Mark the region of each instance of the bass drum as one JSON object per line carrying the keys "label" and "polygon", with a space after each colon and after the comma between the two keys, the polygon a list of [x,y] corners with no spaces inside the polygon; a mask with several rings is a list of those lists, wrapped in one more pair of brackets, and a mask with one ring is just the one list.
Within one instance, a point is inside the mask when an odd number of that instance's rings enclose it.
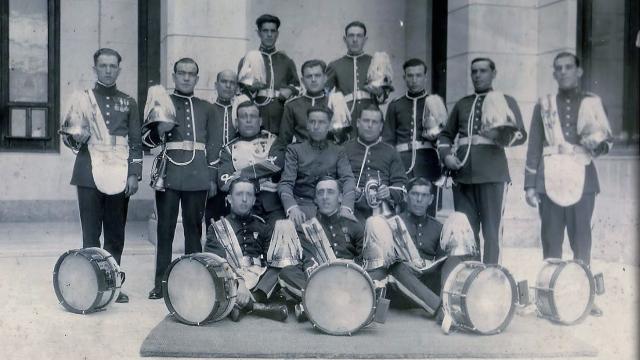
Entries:
{"label": "bass drum", "polygon": [[68,310],[74,313],[85,314],[105,309],[110,304],[115,301],[120,293],[120,289],[125,280],[125,273],[121,272],[117,263],[111,254],[102,248],[92,247],[81,249],[69,250],[60,257],[55,265],[53,275],[53,284],[56,295],[60,303]]}
{"label": "bass drum", "polygon": [[538,274],[535,290],[535,298],[536,306],[541,316],[561,324],[570,325],[582,321],[589,313],[593,305],[595,294],[595,282],[590,270],[584,263],[572,260],[546,259],[542,268]]}
{"label": "bass drum", "polygon": [[372,321],[375,315],[377,302],[374,284],[369,275],[362,268],[352,261],[339,259],[332,262],[323,264],[313,271],[310,275],[303,293],[303,307],[310,322],[318,329],[328,334],[335,335],[351,335]]}
{"label": "bass drum", "polygon": [[450,316],[454,325],[467,330],[481,334],[488,335],[500,333],[508,326],[513,317],[518,296],[515,281],[510,273],[504,268],[496,264],[485,264],[475,261],[467,261],[459,264],[453,269],[446,281],[442,291],[443,310]]}
{"label": "bass drum", "polygon": [[166,272],[163,281],[163,292],[165,303],[171,315],[181,322],[190,325],[199,325],[220,320],[227,316],[235,304],[237,291],[237,281],[234,273],[226,260],[212,253],[196,253],[182,256],[171,263]]}

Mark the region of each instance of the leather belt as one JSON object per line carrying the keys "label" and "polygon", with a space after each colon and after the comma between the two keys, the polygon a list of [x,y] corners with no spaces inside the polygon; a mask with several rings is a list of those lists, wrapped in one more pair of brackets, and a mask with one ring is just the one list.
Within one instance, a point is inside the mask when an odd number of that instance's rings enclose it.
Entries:
{"label": "leather belt", "polygon": [[411,142],[407,143],[399,144],[396,145],[396,151],[401,152],[408,151],[414,148],[417,150],[424,149],[430,149],[435,147],[429,142],[425,141],[417,141],[415,142]]}
{"label": "leather belt", "polygon": [[272,98],[276,98],[280,96],[280,90],[264,89],[258,91],[257,96],[261,97]]}
{"label": "leather belt", "polygon": [[192,151],[194,150],[205,151],[206,147],[207,146],[203,143],[190,141],[184,141],[180,142],[176,141],[177,142],[168,142],[166,145],[166,149],[169,150],[179,150]]}
{"label": "leather belt", "polygon": [[[367,92],[362,90],[357,90],[359,91],[356,91],[357,98],[358,100],[365,99],[371,99],[371,94]],[[354,100],[354,93],[351,93],[346,95],[345,94],[344,98],[346,102],[350,102]]]}
{"label": "leather belt", "polygon": [[260,258],[256,257],[255,258],[253,257],[245,256],[240,259],[241,266],[246,267],[244,266],[248,267],[254,265],[258,266],[262,266]]}
{"label": "leather belt", "polygon": [[[496,143],[492,140],[480,135],[473,135],[471,138],[471,145],[496,145]],[[469,137],[463,137],[458,139],[458,146],[467,145],[469,144]]]}
{"label": "leather belt", "polygon": [[567,154],[573,154],[590,155],[589,151],[582,146],[578,145],[570,144],[566,144],[562,146],[558,145],[552,146],[545,146],[543,149],[543,155]]}

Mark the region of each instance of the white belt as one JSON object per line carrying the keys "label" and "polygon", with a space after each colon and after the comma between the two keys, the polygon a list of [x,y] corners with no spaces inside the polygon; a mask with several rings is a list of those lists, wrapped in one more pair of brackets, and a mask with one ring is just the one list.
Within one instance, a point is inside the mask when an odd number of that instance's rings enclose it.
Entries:
{"label": "white belt", "polygon": [[278,90],[268,89],[258,90],[257,96],[261,97],[272,98],[276,98],[280,96],[280,91]]}
{"label": "white belt", "polygon": [[[480,135],[473,135],[471,138],[471,145],[496,145],[496,143],[492,140]],[[460,146],[469,144],[469,137],[463,137],[458,139],[458,145]]]}
{"label": "white belt", "polygon": [[432,144],[430,142],[420,141],[421,142],[417,141],[415,142],[405,143],[396,145],[396,151],[401,152],[408,151],[415,147],[416,150],[434,148]]}
{"label": "white belt", "polygon": [[[356,92],[357,98],[358,100],[365,99],[371,99],[371,97],[370,93],[367,92],[362,90],[357,90]],[[351,93],[344,96],[345,102],[350,102],[354,100],[354,93]]]}
{"label": "white belt", "polygon": [[260,258],[256,257],[255,258],[253,257],[245,256],[240,259],[241,266],[246,267],[248,267],[254,265],[258,266],[262,266],[261,263]]}
{"label": "white belt", "polygon": [[184,141],[180,142],[168,142],[166,145],[166,149],[169,150],[180,150],[191,151],[196,150],[205,151],[206,147],[207,146],[203,143],[190,141]]}
{"label": "white belt", "polygon": [[562,146],[558,145],[552,146],[545,146],[543,149],[543,155],[568,154],[573,154],[590,155],[589,151],[584,148],[583,146],[570,144],[566,144]]}

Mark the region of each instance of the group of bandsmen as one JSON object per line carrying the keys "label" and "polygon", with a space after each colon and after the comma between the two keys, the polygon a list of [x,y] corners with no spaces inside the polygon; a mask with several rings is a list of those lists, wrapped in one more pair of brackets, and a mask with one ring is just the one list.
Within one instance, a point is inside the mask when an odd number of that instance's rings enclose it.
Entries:
{"label": "group of bandsmen", "polygon": [[[199,76],[199,66],[192,58],[182,58],[173,65],[174,92],[167,96],[171,104],[147,102],[144,122],[139,119],[136,101],[116,88],[122,58],[115,50],[104,48],[94,54],[95,88],[84,92],[89,101],[72,100],[72,107],[92,109],[90,128],[79,131],[73,127],[74,113],[70,111],[62,128],[64,143],[78,152],[71,183],[77,186],[84,247],[99,246],[99,236],[104,228],[104,246],[119,263],[123,248],[128,199],[136,192],[142,173],[143,147],[162,147],[154,168],[155,178],[163,183],[156,188],[157,242],[155,281],[149,299],[162,299],[162,278],[171,260],[172,244],[180,206],[185,240],[185,253],[202,252],[202,221],[208,228],[204,250],[226,258],[231,255],[226,242],[236,243],[245,276],[239,276],[237,307],[247,312],[256,304],[266,303],[281,289],[286,296],[299,301],[309,274],[323,261],[312,243],[326,241],[336,258],[351,259],[362,266],[379,286],[386,286],[435,317],[441,307],[439,295],[447,275],[458,262],[471,259],[498,264],[505,197],[510,178],[504,147],[524,144],[527,138],[517,100],[492,88],[498,70],[490,58],[475,58],[470,65],[474,93],[459,100],[449,112],[440,98],[427,92],[427,66],[421,59],[409,59],[402,65],[407,92],[388,102],[386,116],[378,107],[388,101],[392,79],[372,79],[370,68],[381,64],[364,52],[368,28],[357,20],[346,25],[343,37],[348,53],[328,64],[316,59],[305,61],[300,68],[302,86],[293,60],[275,47],[281,23],[276,16],[262,15],[255,21],[261,42],[258,58],[249,54],[239,62],[238,75],[232,70],[219,71],[215,84],[217,98],[213,104],[193,95]],[[599,99],[578,86],[582,71],[576,55],[563,52],[554,57],[553,75],[558,84],[558,94],[546,97],[535,107],[528,138],[525,185],[527,203],[538,207],[542,221],[541,236],[544,257],[562,257],[562,244],[566,227],[575,258],[589,264],[591,240],[590,221],[599,184],[592,158],[609,151],[610,129],[604,137],[588,136],[583,117],[601,117]],[[471,227],[471,239],[443,236],[443,224],[435,219],[439,196],[444,183],[452,184],[455,211],[467,217],[451,226]],[[557,200],[559,178],[548,179],[547,159],[556,157],[582,171],[583,183],[577,182],[577,199]],[[252,75],[250,67],[263,62],[266,76],[262,81]],[[293,258],[290,266],[271,267],[274,256]],[[313,221],[322,229],[313,240],[303,227]],[[295,237],[300,241],[301,250],[284,251]],[[117,302],[127,302],[129,297],[122,292]],[[431,263],[447,255],[447,259],[432,267]],[[480,229],[485,243],[480,252]],[[567,167],[555,164],[555,172]]]}

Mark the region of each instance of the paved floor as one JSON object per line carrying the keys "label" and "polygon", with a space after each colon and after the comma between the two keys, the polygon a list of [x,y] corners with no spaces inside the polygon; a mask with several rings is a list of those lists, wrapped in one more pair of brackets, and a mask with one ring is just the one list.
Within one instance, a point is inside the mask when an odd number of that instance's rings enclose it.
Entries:
{"label": "paved floor", "polygon": [[[113,304],[106,311],[85,316],[68,313],[58,303],[52,287],[52,271],[58,256],[67,250],[80,247],[79,225],[63,223],[14,224],[0,224],[0,295],[4,301],[0,302],[0,359],[138,359],[140,345],[150,330],[167,315],[167,311],[163,301],[152,301],[145,298],[151,286],[154,267],[154,248],[146,239],[146,223],[131,223],[127,230],[127,242],[122,262],[127,278],[124,288],[131,298],[130,304]],[[606,315],[601,318],[590,317],[581,324],[565,328],[568,332],[596,347],[600,352],[598,359],[638,359],[638,325],[639,291],[638,282],[639,268],[619,263],[594,261],[593,270],[604,272],[607,292],[596,300]],[[506,248],[503,253],[503,263],[518,280],[528,279],[531,286],[535,279],[540,262],[540,250],[535,248]],[[532,307],[518,310],[524,312],[534,311]],[[255,331],[269,331],[266,327]]]}

